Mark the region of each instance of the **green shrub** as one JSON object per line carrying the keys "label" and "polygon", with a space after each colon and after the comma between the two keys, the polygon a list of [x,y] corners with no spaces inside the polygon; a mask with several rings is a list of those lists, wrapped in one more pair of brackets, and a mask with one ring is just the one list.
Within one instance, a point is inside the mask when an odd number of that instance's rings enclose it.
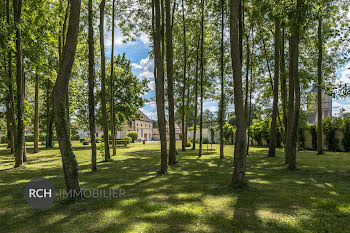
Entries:
{"label": "green shrub", "polygon": [[316,125],[310,125],[309,129],[311,134],[312,140],[312,150],[317,150],[317,134]]}
{"label": "green shrub", "polygon": [[202,144],[209,144],[209,142],[208,138],[203,138]]}
{"label": "green shrub", "polygon": [[325,117],[322,124],[323,124],[323,131],[325,134],[326,138],[325,138],[327,149],[327,150],[335,152],[335,151],[339,151],[338,145],[339,141],[337,137],[336,139],[336,129],[338,128],[337,125],[338,122],[331,117]]}
{"label": "green shrub", "polygon": [[124,140],[128,140],[130,143],[132,141],[131,137],[127,136],[125,136]]}
{"label": "green shrub", "polygon": [[346,152],[350,152],[350,119],[346,119],[345,121],[344,119],[344,123],[342,128],[343,128],[344,137],[342,141],[344,147],[344,151]]}
{"label": "green shrub", "polygon": [[251,130],[251,137],[257,142],[258,146],[262,146],[263,139],[264,140],[265,140],[267,144],[268,145],[269,145],[270,139],[270,124],[271,118],[264,120],[253,119],[253,123],[250,128]]}
{"label": "green shrub", "polygon": [[134,141],[137,140],[138,136],[138,132],[134,131],[130,131],[127,136],[131,138],[132,143],[136,142]]}
{"label": "green shrub", "polygon": [[7,143],[7,136],[2,136],[1,139],[1,143]]}
{"label": "green shrub", "polygon": [[192,145],[190,141],[189,140],[186,144],[186,147],[191,147]]}

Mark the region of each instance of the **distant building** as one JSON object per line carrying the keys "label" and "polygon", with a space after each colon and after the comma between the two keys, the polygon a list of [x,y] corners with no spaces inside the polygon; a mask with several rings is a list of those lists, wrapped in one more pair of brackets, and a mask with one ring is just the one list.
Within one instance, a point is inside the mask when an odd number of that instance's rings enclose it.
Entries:
{"label": "distant building", "polygon": [[[332,96],[327,95],[323,90],[322,93],[322,116],[325,117],[332,116]],[[315,94],[315,105],[314,109],[312,113],[310,113],[309,124],[313,124],[317,123],[318,119],[318,115],[317,100],[317,88],[313,88],[311,92]]]}
{"label": "distant building", "polygon": [[[158,124],[157,122],[154,122],[153,135],[153,140],[158,141],[160,141],[160,135],[159,131]],[[179,125],[175,123],[175,138],[176,140],[180,140],[181,139],[180,137],[181,129]],[[169,134],[169,124],[167,124],[166,127],[167,134],[166,135],[168,141],[170,137]]]}
{"label": "distant building", "polygon": [[137,112],[141,117],[138,119],[133,121],[131,127],[127,124],[124,124],[119,131],[116,132],[116,138],[119,139],[125,138],[125,136],[127,136],[130,131],[134,131],[138,132],[138,136],[139,135],[137,140],[142,141],[142,140],[149,141],[153,140],[153,125],[154,121],[147,117],[142,111],[138,110]]}

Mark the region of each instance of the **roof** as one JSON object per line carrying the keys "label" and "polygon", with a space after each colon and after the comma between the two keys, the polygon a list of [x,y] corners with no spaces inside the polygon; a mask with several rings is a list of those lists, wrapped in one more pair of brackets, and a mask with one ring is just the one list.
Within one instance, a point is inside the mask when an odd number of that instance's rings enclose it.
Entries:
{"label": "roof", "polygon": [[138,113],[141,117],[137,120],[149,122],[155,122],[152,120],[143,113],[142,111],[138,110],[137,111],[137,115]]}

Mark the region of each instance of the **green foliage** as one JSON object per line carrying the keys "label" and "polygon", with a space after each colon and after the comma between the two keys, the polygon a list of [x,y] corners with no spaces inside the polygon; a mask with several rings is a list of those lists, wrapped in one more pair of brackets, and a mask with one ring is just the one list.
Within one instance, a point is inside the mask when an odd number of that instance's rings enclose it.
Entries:
{"label": "green foliage", "polygon": [[311,134],[312,140],[312,150],[317,150],[317,129],[316,125],[310,125],[309,128]]}
{"label": "green foliage", "polygon": [[323,125],[323,131],[326,137],[326,145],[328,150],[334,152],[339,150],[338,146],[339,140],[336,136],[336,130],[339,129],[338,122],[339,124],[339,121],[331,117],[325,117],[322,123]]}
{"label": "green foliage", "polygon": [[343,127],[342,127],[343,129],[344,137],[342,141],[344,147],[344,151],[349,152],[350,152],[350,119],[348,118],[346,119],[344,119]]}
{"label": "green foliage", "polygon": [[209,139],[207,138],[203,138],[202,144],[209,144]]}
{"label": "green foliage", "polygon": [[[233,132],[233,128],[230,124],[226,123],[225,124],[223,127],[223,133],[224,137],[227,141],[231,138],[229,137],[232,137],[234,130]],[[219,132],[220,134],[220,131]]]}
{"label": "green foliage", "polygon": [[270,126],[271,118],[269,118],[264,120],[253,119],[253,123],[250,127],[251,131],[251,137],[256,141],[259,146],[261,146],[263,145],[263,141],[264,139],[267,144],[268,145],[270,141]]}
{"label": "green foliage", "polygon": [[131,138],[132,143],[136,142],[134,141],[137,140],[138,136],[138,132],[134,131],[129,131],[127,136]]}

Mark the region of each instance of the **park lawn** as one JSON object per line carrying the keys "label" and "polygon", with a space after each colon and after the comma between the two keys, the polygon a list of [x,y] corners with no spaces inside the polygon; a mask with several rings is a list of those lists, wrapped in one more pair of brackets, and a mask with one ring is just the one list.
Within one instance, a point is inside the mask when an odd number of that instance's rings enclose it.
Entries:
{"label": "park lawn", "polygon": [[28,162],[21,168],[13,169],[14,161],[13,155],[9,155],[3,143],[0,148],[0,232],[161,232],[300,232],[350,232],[350,153],[329,153],[319,156],[312,152],[297,152],[297,171],[293,172],[287,171],[284,164],[283,151],[279,149],[276,158],[266,158],[267,148],[251,148],[251,152],[247,159],[247,186],[242,188],[229,188],[233,167],[233,146],[225,146],[226,159],[220,160],[218,154],[218,145],[213,145],[213,150],[208,150],[204,144],[204,156],[197,158],[197,151],[180,152],[177,156],[178,164],[170,168],[168,174],[159,175],[160,158],[159,143],[133,144],[126,148],[118,148],[112,162],[103,162],[102,156],[98,156],[98,172],[94,173],[90,172],[90,148],[78,142],[72,142],[79,165],[79,179],[82,188],[123,188],[126,192],[126,198],[114,199],[91,198],[71,204],[64,200],[57,199],[51,207],[44,211],[33,209],[25,202],[23,193],[26,183],[33,178],[40,177],[49,178],[59,190],[65,187],[60,156],[58,148],[48,149],[41,148],[40,154],[32,154],[31,144],[28,148]]}

